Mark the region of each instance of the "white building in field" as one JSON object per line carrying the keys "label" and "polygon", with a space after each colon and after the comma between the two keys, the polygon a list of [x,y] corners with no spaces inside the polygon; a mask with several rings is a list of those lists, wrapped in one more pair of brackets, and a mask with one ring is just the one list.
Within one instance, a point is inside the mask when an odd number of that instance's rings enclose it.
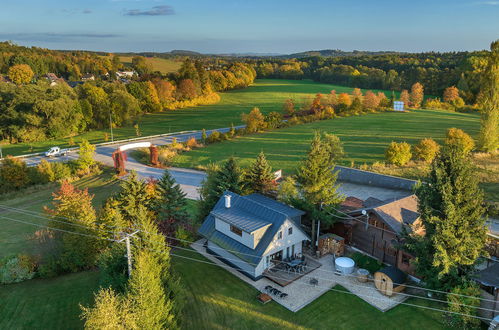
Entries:
{"label": "white building in field", "polygon": [[225,192],[205,220],[198,232],[207,239],[206,250],[227,264],[236,268],[242,273],[254,280],[260,279],[264,271],[272,267],[276,261],[301,256],[303,243],[310,240],[306,234],[301,228],[301,217],[304,212],[259,194],[254,194],[243,196],[230,192]]}

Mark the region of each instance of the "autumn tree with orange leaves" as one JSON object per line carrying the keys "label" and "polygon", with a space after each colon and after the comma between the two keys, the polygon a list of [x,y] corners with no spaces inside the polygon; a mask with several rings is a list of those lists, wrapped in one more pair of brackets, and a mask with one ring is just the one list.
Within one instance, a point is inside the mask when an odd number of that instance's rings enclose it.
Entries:
{"label": "autumn tree with orange leaves", "polygon": [[411,90],[410,97],[410,101],[411,107],[415,108],[419,108],[421,105],[423,101],[424,97],[424,90],[423,85],[418,82],[416,82],[416,83],[412,85]]}

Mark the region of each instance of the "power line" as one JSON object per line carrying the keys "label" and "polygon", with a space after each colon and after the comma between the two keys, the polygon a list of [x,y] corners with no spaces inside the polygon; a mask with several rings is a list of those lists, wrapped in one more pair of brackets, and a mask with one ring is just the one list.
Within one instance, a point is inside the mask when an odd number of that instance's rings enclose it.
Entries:
{"label": "power line", "polygon": [[[395,283],[393,284],[404,285],[407,287],[433,292],[449,295],[464,297],[469,298],[478,299],[482,301],[495,302],[494,300],[483,298],[477,298],[472,296],[459,294],[455,293],[447,292],[440,290],[430,289],[417,286],[414,286],[402,283]],[[152,233],[145,231],[141,230],[142,232],[153,235],[156,235],[179,241],[185,242],[194,245],[200,245],[200,243],[182,239],[180,239],[162,234],[156,233]],[[0,207],[7,208],[11,208],[16,210],[20,213],[27,212],[34,214],[23,214],[36,216],[37,212],[0,205]],[[261,258],[261,256],[256,255],[252,254],[244,253],[233,250],[224,250],[226,251],[248,256]],[[131,231],[138,229],[138,227],[132,228],[127,227],[125,228],[121,228]],[[354,275],[342,275],[346,276],[358,278],[360,276]],[[256,266],[256,264],[245,261],[247,263],[251,265]],[[333,271],[324,270],[324,272],[333,273]],[[106,226],[115,228],[115,226],[111,226],[103,224],[101,224]],[[85,227],[92,230],[97,228]],[[47,220],[54,220],[49,218],[42,218]],[[69,219],[69,218],[58,216],[60,218]],[[107,231],[116,235],[116,232]],[[71,222],[66,224],[72,224]],[[45,227],[48,228],[53,228],[51,227]],[[42,214],[41,212],[37,214]],[[43,217],[37,216],[41,218]]]}
{"label": "power line", "polygon": [[[101,228],[91,227],[88,225],[83,225],[76,223],[65,221],[58,220],[51,217],[49,217],[41,216],[37,214],[33,214],[14,209],[9,209],[5,207],[0,205],[0,208],[3,208],[8,210],[12,212],[16,212],[24,215],[28,215],[42,219],[46,220],[74,226],[87,229],[104,231],[116,235],[116,232],[107,230]],[[84,222],[78,219],[72,219],[72,220],[81,222],[83,223]],[[59,216],[54,216],[57,217]],[[70,218],[65,218],[68,219]]]}
{"label": "power line", "polygon": [[[447,313],[464,316],[475,318],[487,321],[491,321],[492,319],[485,318],[468,314],[456,312],[449,311],[431,307],[424,306],[402,302],[397,302],[400,304],[436,311],[443,313]],[[325,286],[314,285],[306,283],[302,283],[312,287],[319,287],[324,288],[328,290],[333,291],[354,295],[359,297],[363,297],[372,298],[372,299],[385,301],[389,298],[380,298],[373,296],[369,295],[355,294],[349,291],[345,291],[327,287]],[[217,266],[230,269],[234,269],[235,271],[239,271],[237,268],[226,265],[222,265],[206,261],[179,255],[169,252],[169,256],[170,255],[194,261]],[[151,251],[155,253],[155,250],[146,248]],[[279,278],[278,276],[274,278]],[[284,279],[283,277],[279,279]]]}
{"label": "power line", "polygon": [[0,215],[0,218],[11,221],[13,221],[21,223],[40,227],[54,230],[71,234],[74,234],[89,237],[101,239],[116,242],[116,240],[97,236],[95,235],[86,234],[77,232],[70,231],[48,226],[35,223],[28,222]]}
{"label": "power line", "polygon": [[[448,301],[439,299],[421,296],[405,293],[396,293],[399,295],[420,299],[438,302],[443,303],[449,303]],[[455,302],[451,302],[451,304],[479,309],[483,310],[492,311],[496,311],[491,309],[474,306]],[[172,249],[178,249],[185,250],[191,252],[196,252],[198,251],[187,248],[177,246],[173,246],[166,243],[166,245]],[[324,277],[313,276],[308,274],[303,274],[302,277],[318,278],[327,281],[331,281],[331,279]],[[359,278],[359,276],[352,276],[348,274],[342,274],[341,277],[350,277]],[[232,261],[240,262],[241,260],[230,258],[224,258],[225,260]],[[358,287],[366,287],[359,284],[351,283],[349,284]],[[145,240],[139,236],[136,237],[143,241],[152,242]],[[336,273],[329,271],[325,270],[321,270],[321,272]],[[480,298],[471,296],[470,297],[475,299],[480,300]],[[250,263],[250,265],[257,266],[256,264]],[[286,271],[286,272],[291,274],[291,271]],[[378,281],[374,280],[372,281],[376,283]],[[278,262],[283,263],[282,260]]]}
{"label": "power line", "polygon": [[[114,242],[119,242],[116,240],[110,239],[97,236],[64,230],[57,228],[42,225],[11,218],[0,215],[0,218],[21,223],[55,230],[67,233],[100,239],[106,240]],[[491,319],[484,318],[467,314],[460,313],[448,311],[443,310],[429,307],[399,302],[399,304],[403,304],[415,307],[424,308],[442,312],[445,313],[449,313],[471,317],[480,319],[490,321]],[[178,256],[179,257],[189,259],[194,261],[201,262],[217,266],[221,266],[219,264],[207,262],[174,254],[175,253],[168,252],[168,255]],[[355,294],[353,295],[368,297],[379,300],[385,300],[389,298],[380,298],[372,296],[366,295],[359,295]],[[331,289],[333,288],[323,287],[329,290],[352,294],[351,292],[339,290]],[[428,298],[424,297],[415,296],[416,298],[429,300]],[[235,270],[239,270],[237,268],[233,267],[227,267]],[[155,252],[159,252],[152,249],[146,248],[149,250]],[[478,307],[466,305],[459,305],[472,307],[476,308]],[[326,280],[332,281],[331,280],[323,278],[319,279]],[[194,252],[196,250],[188,250]],[[472,297],[476,299],[476,297]]]}

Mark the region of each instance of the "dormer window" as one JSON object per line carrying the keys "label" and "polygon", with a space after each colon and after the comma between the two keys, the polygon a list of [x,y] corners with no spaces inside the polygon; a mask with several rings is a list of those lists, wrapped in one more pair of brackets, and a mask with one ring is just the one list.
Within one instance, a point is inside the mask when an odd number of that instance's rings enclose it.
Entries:
{"label": "dormer window", "polygon": [[239,228],[235,226],[231,225],[230,226],[230,231],[235,234],[242,237],[242,230]]}
{"label": "dormer window", "polygon": [[278,234],[278,239],[282,239],[282,231],[279,231]]}
{"label": "dormer window", "polygon": [[293,231],[293,227],[289,227],[288,230],[288,235],[292,235]]}

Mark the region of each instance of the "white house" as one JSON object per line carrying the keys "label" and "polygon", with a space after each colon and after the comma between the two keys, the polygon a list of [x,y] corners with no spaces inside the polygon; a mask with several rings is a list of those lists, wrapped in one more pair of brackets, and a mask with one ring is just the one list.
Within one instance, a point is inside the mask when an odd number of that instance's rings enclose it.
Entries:
{"label": "white house", "polygon": [[226,263],[234,267],[247,276],[255,280],[261,278],[264,271],[273,266],[274,262],[301,255],[303,242],[310,240],[301,228],[301,217],[304,212],[259,194],[254,194],[243,196],[230,192],[225,192],[205,220],[198,232],[207,239],[206,246],[207,251]]}
{"label": "white house", "polygon": [[116,72],[116,76],[119,80],[119,78],[132,78],[137,73],[134,71],[118,71]]}

